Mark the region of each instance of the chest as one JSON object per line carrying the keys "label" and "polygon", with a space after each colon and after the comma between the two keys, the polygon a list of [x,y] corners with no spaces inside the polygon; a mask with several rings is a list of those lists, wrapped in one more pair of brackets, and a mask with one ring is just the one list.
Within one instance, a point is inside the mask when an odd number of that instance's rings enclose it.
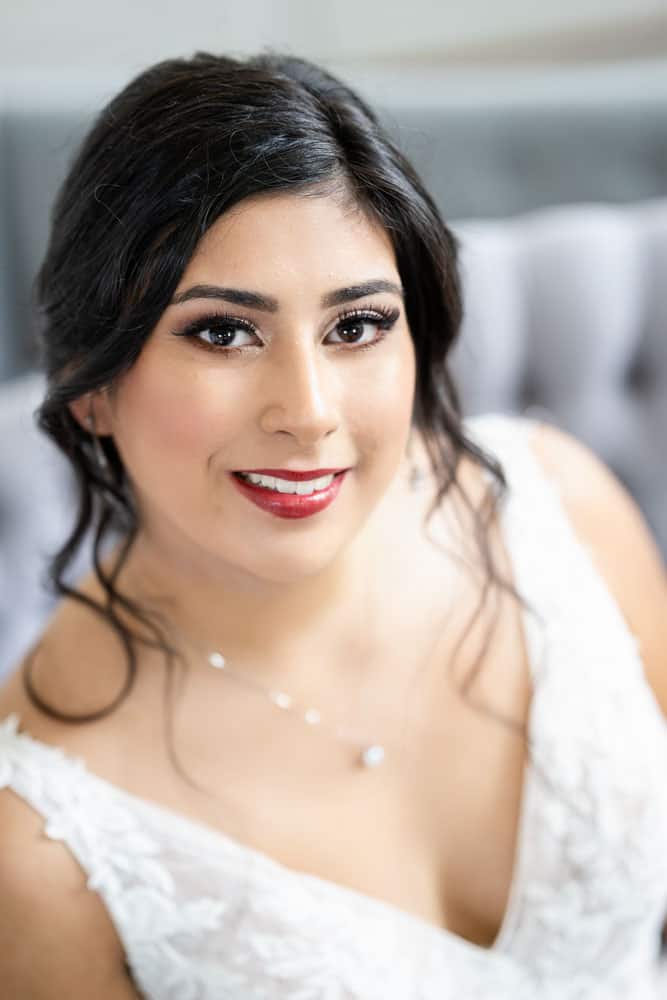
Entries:
{"label": "chest", "polygon": [[[169,763],[163,767],[150,752],[132,754],[132,763],[116,780],[126,788],[230,835],[293,870],[303,871],[379,899],[487,947],[496,936],[506,910],[515,861],[525,757],[524,742],[514,730],[497,722],[494,712],[523,725],[531,694],[519,606],[507,597],[477,616],[478,587],[475,579],[445,571],[442,556],[432,544],[422,552],[412,588],[399,587],[406,575],[399,550],[387,567],[385,600],[379,604],[392,610],[385,623],[393,641],[359,649],[371,660],[348,700],[339,702],[331,724],[346,720],[349,737],[339,740],[327,725],[310,728],[292,714],[277,711],[257,694],[213,673],[188,683],[174,708],[174,743],[185,771],[207,794],[185,785]],[[386,760],[377,770],[358,767],[359,747],[374,741],[385,745]],[[144,726],[143,738],[158,747],[162,734]],[[499,535],[496,557],[509,568]]]}

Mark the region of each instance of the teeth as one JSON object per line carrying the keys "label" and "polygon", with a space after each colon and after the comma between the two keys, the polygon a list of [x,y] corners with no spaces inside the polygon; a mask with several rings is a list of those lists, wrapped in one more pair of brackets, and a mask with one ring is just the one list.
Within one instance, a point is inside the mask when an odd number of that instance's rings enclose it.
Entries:
{"label": "teeth", "polygon": [[325,489],[332,483],[334,475],[330,474],[313,480],[297,481],[291,481],[269,476],[264,476],[251,473],[238,473],[242,478],[255,485],[287,494],[307,495]]}

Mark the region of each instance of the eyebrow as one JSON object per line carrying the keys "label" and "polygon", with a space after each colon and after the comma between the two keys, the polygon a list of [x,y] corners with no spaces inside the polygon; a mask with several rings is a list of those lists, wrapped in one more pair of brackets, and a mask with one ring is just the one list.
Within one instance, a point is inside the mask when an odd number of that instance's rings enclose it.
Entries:
{"label": "eyebrow", "polygon": [[[279,310],[278,299],[251,291],[205,284],[199,284],[174,295],[170,304],[177,305],[195,299],[221,299],[237,305],[273,313]],[[396,283],[382,279],[378,279],[340,288],[324,295],[321,300],[322,307],[326,308],[382,292],[394,294],[403,299],[404,295],[403,289]]]}

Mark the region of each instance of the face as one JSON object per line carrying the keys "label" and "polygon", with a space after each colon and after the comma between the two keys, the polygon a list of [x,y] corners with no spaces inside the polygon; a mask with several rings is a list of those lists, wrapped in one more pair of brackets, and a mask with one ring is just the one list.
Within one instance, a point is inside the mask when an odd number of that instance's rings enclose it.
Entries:
{"label": "face", "polygon": [[[142,538],[181,559],[199,559],[217,570],[270,581],[287,581],[321,571],[345,550],[386,493],[403,459],[410,431],[415,379],[415,359],[393,248],[384,231],[337,197],[282,194],[247,199],[218,220],[205,236],[183,274],[172,303],[163,314],[134,366],[99,404],[98,432],[111,433],[131,480],[139,507]],[[329,488],[321,480],[313,497],[288,500],[263,486],[247,488],[235,473],[255,470],[301,471],[346,470]]]}

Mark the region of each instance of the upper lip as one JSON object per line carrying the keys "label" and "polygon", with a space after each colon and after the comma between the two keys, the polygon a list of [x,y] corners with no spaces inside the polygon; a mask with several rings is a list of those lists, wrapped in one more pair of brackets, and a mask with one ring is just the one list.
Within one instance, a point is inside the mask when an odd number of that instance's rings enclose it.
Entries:
{"label": "upper lip", "polygon": [[326,475],[335,474],[345,470],[342,468],[328,468],[313,470],[301,471],[282,469],[268,469],[236,470],[243,472],[295,481],[301,481],[319,478]]}

